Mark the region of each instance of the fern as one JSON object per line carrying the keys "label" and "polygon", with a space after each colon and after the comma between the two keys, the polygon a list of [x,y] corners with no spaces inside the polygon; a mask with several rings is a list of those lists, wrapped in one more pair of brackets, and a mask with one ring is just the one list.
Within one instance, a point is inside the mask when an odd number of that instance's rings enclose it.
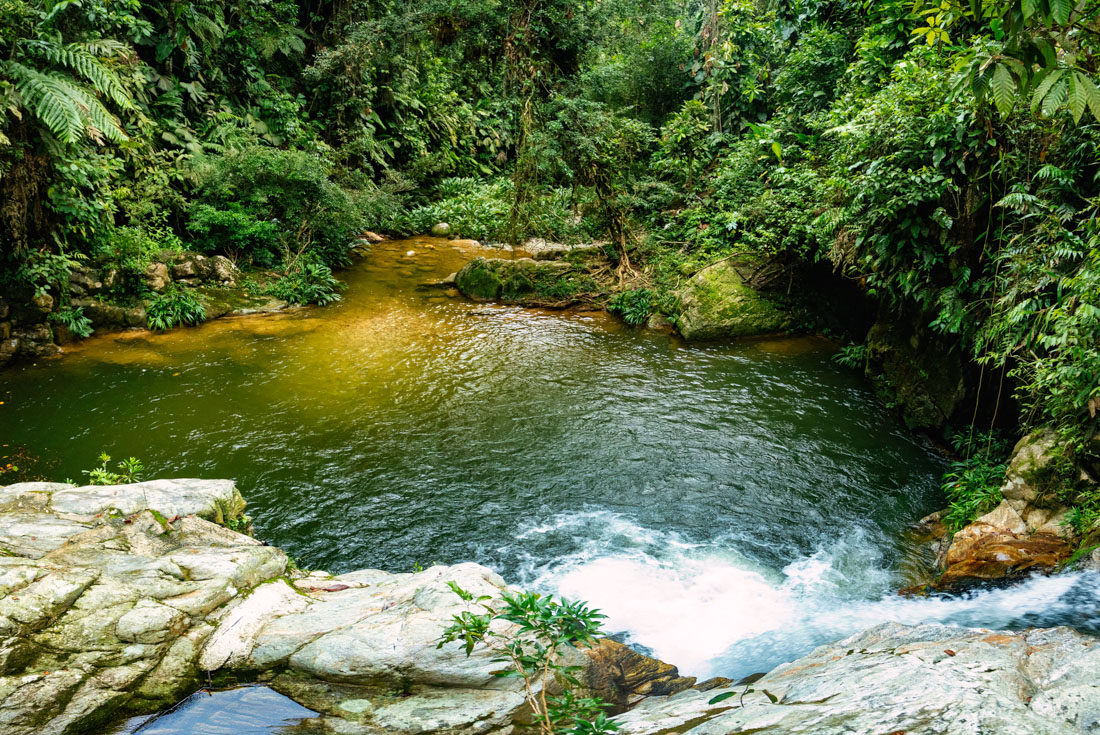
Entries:
{"label": "fern", "polygon": [[105,138],[114,142],[129,140],[119,121],[105,106],[101,98],[105,98],[119,108],[128,110],[133,108],[132,98],[113,71],[104,64],[100,57],[114,55],[125,47],[115,41],[102,39],[64,45],[58,36],[23,39],[19,44],[17,58],[0,62],[0,73],[11,81],[15,93],[8,110],[18,117],[20,108],[25,108],[62,144],[74,144],[87,137],[99,143]]}

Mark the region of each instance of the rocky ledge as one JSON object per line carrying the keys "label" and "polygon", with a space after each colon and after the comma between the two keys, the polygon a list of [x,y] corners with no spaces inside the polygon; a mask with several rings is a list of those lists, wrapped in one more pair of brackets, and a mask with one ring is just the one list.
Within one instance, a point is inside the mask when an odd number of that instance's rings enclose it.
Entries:
{"label": "rocky ledge", "polygon": [[[0,488],[0,731],[8,735],[57,735],[93,731],[126,714],[151,712],[173,703],[207,681],[261,681],[322,714],[318,724],[336,733],[507,735],[524,716],[524,697],[518,680],[493,676],[500,664],[478,649],[468,658],[460,645],[436,648],[442,630],[464,605],[447,584],[453,581],[477,595],[499,595],[506,587],[500,576],[476,564],[436,567],[411,575],[365,570],[339,575],[295,570],[284,553],[230,528],[242,527],[244,500],[230,480],[159,480],[129,485],[76,487],[68,484],[26,483]],[[1100,725],[1100,646],[1065,629],[1006,634],[929,626],[884,626],[821,650],[771,673],[741,700],[727,681],[696,682],[675,669],[610,640],[575,656],[585,687],[617,705],[624,730],[629,733],[840,732],[1088,732]],[[738,696],[708,705],[715,695],[734,691]]]}

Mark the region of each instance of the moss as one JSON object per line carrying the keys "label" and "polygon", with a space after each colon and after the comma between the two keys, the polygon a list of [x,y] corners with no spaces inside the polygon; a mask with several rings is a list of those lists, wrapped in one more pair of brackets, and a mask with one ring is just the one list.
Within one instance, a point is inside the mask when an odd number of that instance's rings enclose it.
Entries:
{"label": "moss", "polygon": [[674,321],[686,339],[710,339],[752,336],[783,331],[791,324],[789,316],[769,299],[744,284],[734,264],[725,260],[703,269],[692,278],[687,287],[677,293],[678,302]]}
{"label": "moss", "polygon": [[570,262],[556,261],[536,261],[524,258],[515,260],[476,258],[468,263],[456,276],[455,285],[467,297],[483,301],[494,300],[536,306],[552,306],[576,301],[582,296],[594,296],[602,294],[603,290],[594,277],[583,268]]}
{"label": "moss", "polygon": [[493,300],[499,297],[503,284],[495,269],[488,259],[480,257],[469,262],[458,273],[455,278],[455,284],[459,291],[470,298],[478,300]]}

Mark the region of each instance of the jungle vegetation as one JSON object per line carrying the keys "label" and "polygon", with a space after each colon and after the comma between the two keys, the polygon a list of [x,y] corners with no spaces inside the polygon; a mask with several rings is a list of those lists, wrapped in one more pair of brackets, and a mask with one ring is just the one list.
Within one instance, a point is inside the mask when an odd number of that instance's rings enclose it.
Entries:
{"label": "jungle vegetation", "polygon": [[821,262],[857,284],[885,310],[925,326],[965,349],[989,381],[1010,385],[1022,426],[1051,425],[1063,431],[1077,453],[1094,455],[1100,395],[1100,93],[1096,82],[1100,3],[1092,0],[619,0],[0,0],[0,289],[50,294],[64,307],[68,271],[84,261],[115,263],[122,272],[137,273],[161,250],[183,248],[228,256],[240,265],[285,273],[285,296],[322,302],[335,293],[331,273],[363,230],[412,235],[444,219],[462,236],[484,239],[606,240],[622,292],[611,306],[638,323],[655,309],[675,310],[666,296],[685,273],[740,252],[788,266]]}

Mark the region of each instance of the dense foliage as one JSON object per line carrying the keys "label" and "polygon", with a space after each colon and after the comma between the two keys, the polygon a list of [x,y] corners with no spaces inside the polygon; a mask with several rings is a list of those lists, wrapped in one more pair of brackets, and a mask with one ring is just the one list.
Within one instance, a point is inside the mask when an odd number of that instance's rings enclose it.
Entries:
{"label": "dense foliage", "polygon": [[[610,306],[632,322],[642,322],[688,274],[717,259],[744,252],[785,266],[826,262],[877,301],[883,312],[932,330],[966,349],[986,383],[1011,386],[1022,423],[1055,425],[1081,457],[1095,453],[1100,391],[1099,91],[1095,85],[1098,5],[1064,0],[777,0],[763,4],[739,0],[354,0],[338,3],[128,0],[0,0],[0,286],[54,294],[59,320],[78,336],[87,329],[66,298],[67,273],[85,260],[115,264],[125,288],[140,295],[142,269],[158,252],[185,248],[230,256],[239,266],[279,271],[271,292],[296,301],[331,302],[339,290],[329,268],[343,264],[349,244],[367,227],[397,234],[423,232],[442,219],[459,235],[492,240],[605,240],[623,292]],[[157,326],[195,320],[180,295],[156,298]],[[856,336],[847,361],[860,365],[865,355]]]}

